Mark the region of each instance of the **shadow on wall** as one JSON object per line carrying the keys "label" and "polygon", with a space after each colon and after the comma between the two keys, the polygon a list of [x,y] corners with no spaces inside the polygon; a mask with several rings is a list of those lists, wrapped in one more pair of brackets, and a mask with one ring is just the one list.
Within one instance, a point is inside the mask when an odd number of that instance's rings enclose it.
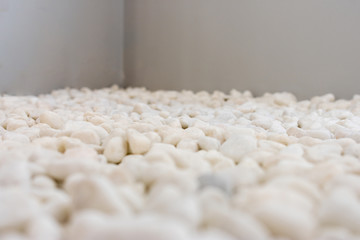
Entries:
{"label": "shadow on wall", "polygon": [[34,94],[47,92],[51,90],[67,86],[74,87],[81,87],[86,86],[92,88],[105,87],[115,83],[122,85],[123,75],[122,69],[123,11],[123,0],[79,0],[75,1],[69,0],[19,0],[15,1],[7,0],[0,0],[0,92],[7,92],[21,94]]}
{"label": "shadow on wall", "polygon": [[155,0],[127,0],[125,4],[125,20],[126,24],[125,45],[125,70],[128,83],[153,89],[168,89],[217,90],[228,91],[233,88],[240,90],[250,90],[257,95],[267,92],[284,91],[292,91],[301,99],[333,92],[337,97],[350,98],[353,94],[360,93],[360,27],[360,1],[314,0],[293,1],[275,0],[271,1],[263,0],[228,0],[224,1],[212,0],[179,0],[175,1]]}

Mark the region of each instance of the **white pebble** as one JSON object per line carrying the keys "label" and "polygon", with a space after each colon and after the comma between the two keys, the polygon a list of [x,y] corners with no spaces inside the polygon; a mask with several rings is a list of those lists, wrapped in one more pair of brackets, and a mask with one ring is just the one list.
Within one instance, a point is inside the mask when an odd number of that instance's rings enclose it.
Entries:
{"label": "white pebble", "polygon": [[254,137],[243,135],[237,135],[232,137],[231,137],[223,143],[221,147],[220,146],[220,151],[226,156],[233,159],[236,162],[240,162],[243,156],[248,153],[255,150],[257,147],[257,141]]}
{"label": "white pebble", "polygon": [[108,180],[102,177],[88,177],[81,175],[73,175],[67,180],[65,184],[65,188],[72,198],[75,209],[96,209],[102,211],[106,213],[112,214],[116,213],[125,214],[129,212],[128,208],[123,201],[119,198],[114,190],[114,188]]}
{"label": "white pebble", "polygon": [[308,136],[315,138],[321,139],[323,140],[330,139],[332,138],[332,134],[328,130],[324,129],[321,129],[317,130],[307,130],[305,131]]}
{"label": "white pebble", "polygon": [[127,142],[121,137],[114,137],[110,139],[105,146],[104,154],[108,161],[112,163],[120,163],[122,159],[126,156],[127,152]]}
{"label": "white pebble", "polygon": [[49,125],[51,127],[55,129],[60,129],[63,127],[64,123],[64,122],[60,116],[56,113],[49,111],[47,111],[40,114],[39,119],[40,123],[45,123]]}
{"label": "white pebble", "polygon": [[205,136],[200,138],[199,137],[198,143],[200,148],[207,151],[214,150],[218,150],[220,146],[220,142],[217,139]]}
{"label": "white pebble", "polygon": [[72,133],[71,136],[72,138],[76,138],[87,144],[91,144],[98,145],[100,144],[100,140],[99,136],[94,130],[88,129],[84,129],[82,130],[78,130]]}
{"label": "white pebble", "polygon": [[190,196],[184,196],[178,189],[173,186],[169,185],[165,185],[160,188],[153,188],[149,195],[147,204],[146,205],[146,209],[156,212],[162,213],[171,216],[175,217],[181,221],[191,226],[196,225],[199,223],[201,216],[200,210],[198,205],[196,199]]}
{"label": "white pebble", "polygon": [[8,140],[24,143],[29,143],[30,141],[29,137],[26,136],[26,135],[14,132],[7,132],[3,134],[3,140]]}
{"label": "white pebble", "polygon": [[45,166],[48,174],[55,179],[60,180],[64,180],[72,174],[77,173],[95,173],[100,171],[99,166],[98,160],[93,155],[93,149],[83,148],[73,148],[73,149],[66,151],[65,155],[64,155],[57,159],[52,159],[52,161],[46,162]]}
{"label": "white pebble", "polygon": [[6,129],[9,131],[14,131],[20,128],[24,128],[28,127],[28,125],[26,121],[19,119],[8,119],[6,125]]}
{"label": "white pebble", "polygon": [[143,154],[150,150],[151,144],[151,142],[147,137],[140,133],[135,130],[131,129],[130,129],[127,136],[128,138],[129,149],[132,154]]}
{"label": "white pebble", "polygon": [[234,167],[235,165],[234,161],[231,159],[225,156],[219,152],[214,150],[211,150],[204,155],[204,159],[210,163],[215,171],[221,170]]}
{"label": "white pebble", "polygon": [[176,146],[178,149],[187,150],[194,152],[197,152],[199,149],[198,142],[197,144],[196,140],[188,139],[184,139],[180,141]]}
{"label": "white pebble", "polygon": [[306,154],[308,159],[311,161],[316,161],[314,162],[321,161],[325,161],[331,158],[337,158],[342,155],[341,154],[343,150],[341,146],[339,144],[335,143],[322,143],[324,144],[319,144],[311,147],[306,150]]}

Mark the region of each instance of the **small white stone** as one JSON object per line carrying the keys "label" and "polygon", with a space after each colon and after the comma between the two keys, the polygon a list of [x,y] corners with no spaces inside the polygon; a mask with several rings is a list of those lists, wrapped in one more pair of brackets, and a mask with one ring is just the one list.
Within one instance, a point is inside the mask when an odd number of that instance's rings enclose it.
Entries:
{"label": "small white stone", "polygon": [[160,143],[161,141],[161,137],[155,132],[147,132],[143,134],[145,135],[143,136],[145,136],[153,143]]}
{"label": "small white stone", "polygon": [[161,136],[162,140],[163,143],[170,144],[176,146],[182,138],[183,134],[183,133],[182,129],[176,128],[172,128],[168,126],[164,125],[157,129],[157,133]]}
{"label": "small white stone", "polygon": [[176,118],[169,118],[164,121],[166,125],[171,127],[174,128],[180,128],[182,127],[180,121]]}
{"label": "small white stone", "polygon": [[274,99],[274,103],[281,106],[289,106],[296,103],[297,99],[296,98],[293,94],[287,92],[284,92],[280,93],[276,93],[273,95]]}
{"label": "small white stone", "polygon": [[184,130],[183,138],[189,138],[194,140],[198,140],[200,138],[205,136],[204,132],[198,128],[192,127],[190,127]]}
{"label": "small white stone", "polygon": [[204,157],[206,161],[207,161],[217,169],[222,169],[235,166],[234,161],[231,159],[225,156],[219,152],[215,150],[211,150],[205,154]]}
{"label": "small white stone", "polygon": [[[73,148],[80,148],[84,146],[85,144],[79,139],[67,137],[60,137],[56,138],[56,146],[58,151],[62,153],[63,153]],[[51,139],[50,139],[49,144],[51,143],[51,145],[44,145],[42,145],[46,147],[48,146],[49,149],[52,149],[51,146],[53,144],[53,140]],[[44,141],[48,140],[48,138],[43,138],[43,142]]]}
{"label": "small white stone", "polygon": [[28,126],[28,125],[26,121],[19,119],[8,119],[6,125],[6,129],[9,131],[15,131],[17,129],[26,127],[25,128],[29,127]]}
{"label": "small white stone", "polygon": [[335,143],[322,143],[306,149],[306,155],[308,160],[316,162],[321,161],[325,161],[331,158],[336,158],[340,157],[342,152],[342,148],[339,144]]}
{"label": "small white stone", "polygon": [[207,151],[214,150],[218,150],[220,147],[220,143],[217,139],[210,137],[205,136],[200,138],[199,137],[198,143],[200,148]]}
{"label": "small white stone", "polygon": [[223,143],[221,147],[220,148],[221,153],[222,153],[226,156],[232,159],[236,162],[240,162],[243,156],[248,153],[255,150],[257,147],[257,142],[256,138],[246,135],[238,135],[231,137]]}
{"label": "small white stone", "polygon": [[230,125],[226,125],[225,130],[225,131],[223,134],[226,140],[230,139],[228,138],[245,137],[255,137],[256,133],[256,131],[255,130],[251,128],[241,127],[237,127]]}
{"label": "small white stone", "polygon": [[179,118],[179,120],[181,125],[183,129],[189,128],[190,127],[194,124],[195,120],[191,118],[186,115]]}
{"label": "small white stone", "polygon": [[258,143],[258,147],[263,150],[273,152],[278,152],[285,148],[285,145],[278,142],[266,140],[259,140]]}
{"label": "small white stone", "polygon": [[218,139],[220,143],[223,143],[225,140],[225,129],[218,127],[212,126],[208,126],[210,127],[206,127],[206,129],[204,131],[207,136],[212,137]]}
{"label": "small white stone", "polygon": [[104,123],[105,121],[106,123],[106,119],[100,115],[97,115],[91,112],[87,112],[85,113],[84,114],[84,120],[90,122],[95,125],[100,125]]}
{"label": "small white stone", "polygon": [[267,130],[271,128],[272,124],[272,120],[270,119],[266,119],[267,118],[263,119],[257,119],[253,121],[252,122],[253,125],[260,127]]}
{"label": "small white stone", "polygon": [[47,125],[47,124],[40,123],[36,125],[35,124],[34,128],[38,128],[39,130],[39,137],[53,137],[58,134],[60,133],[60,131],[56,129],[54,129]]}
{"label": "small white stone", "polygon": [[148,105],[140,103],[139,103],[135,104],[135,105],[133,109],[133,112],[140,114],[148,112],[151,112],[152,110]]}
{"label": "small white stone", "polygon": [[153,188],[149,195],[148,200],[146,205],[146,209],[149,210],[160,213],[175,217],[179,220],[192,226],[196,225],[199,223],[201,215],[199,207],[196,200],[192,197],[188,196],[183,196],[181,192],[175,187],[170,185],[166,185],[159,188]]}
{"label": "small white stone", "polygon": [[306,132],[302,129],[297,127],[292,127],[287,130],[287,134],[290,136],[293,136],[299,138],[305,136],[306,136]]}
{"label": "small white stone", "polygon": [[105,139],[108,135],[109,137],[109,133],[103,128],[99,126],[94,126],[93,125],[92,130],[96,132],[100,139],[101,140]]}
{"label": "small white stone", "polygon": [[332,138],[332,134],[328,130],[324,129],[320,129],[316,130],[306,130],[306,135],[311,136],[309,137],[317,138],[323,140],[330,139]]}
{"label": "small white stone", "polygon": [[102,145],[105,146],[106,146],[109,141],[113,138],[116,137],[120,137],[124,139],[125,142],[127,139],[127,135],[126,131],[123,131],[125,130],[118,128],[114,128],[116,129],[113,129],[109,135],[104,139]]}
{"label": "small white stone", "polygon": [[[173,145],[169,144],[160,143],[154,144],[153,144],[151,149],[150,150],[145,156],[145,160],[149,163],[161,163],[165,164],[169,166],[174,166],[175,162],[174,161],[174,157],[179,154],[178,153]],[[186,162],[189,160],[184,160],[185,165],[187,166]]]}
{"label": "small white stone", "polygon": [[151,145],[151,141],[145,136],[137,131],[132,129],[131,128],[128,132],[127,137],[128,139],[129,149],[132,154],[143,154],[150,150]]}
{"label": "small white stone", "polygon": [[67,179],[65,184],[65,188],[72,198],[74,205],[75,209],[95,209],[111,214],[125,214],[129,212],[128,206],[120,199],[116,193],[114,188],[110,182],[106,178],[94,176],[95,177],[87,177],[83,175],[74,175]]}
{"label": "small white stone", "polygon": [[303,156],[304,152],[303,146],[299,144],[292,144],[281,150],[281,154],[293,156],[301,156],[299,157]]}
{"label": "small white stone", "polygon": [[138,131],[139,132],[143,133],[147,132],[151,132],[153,131],[155,127],[152,124],[148,123],[136,122],[130,125],[130,129],[134,129]]}
{"label": "small white stone", "polygon": [[81,130],[78,130],[72,133],[71,136],[72,138],[76,138],[87,144],[91,144],[98,145],[100,144],[100,140],[99,136],[94,130],[90,129],[85,129]]}
{"label": "small white stone", "polygon": [[281,134],[275,133],[273,134],[269,134],[267,138],[269,140],[281,143],[281,144],[288,145],[296,143],[299,141],[296,137],[293,137],[286,134]]}
{"label": "small white stone", "polygon": [[120,163],[122,159],[126,156],[127,152],[127,142],[121,137],[114,137],[110,139],[105,146],[104,154],[108,161],[112,163]]}
{"label": "small white stone", "polygon": [[9,132],[9,131],[3,134],[3,140],[9,140],[18,142],[23,143],[28,143],[30,142],[29,137],[26,136],[26,135],[14,132]]}
{"label": "small white stone", "polygon": [[262,169],[258,164],[258,163],[251,159],[247,158],[246,158],[235,168],[228,169],[222,174],[225,174],[229,176],[231,176],[233,182],[232,184],[236,187],[251,186],[257,184],[258,184],[259,180],[263,177],[264,173]]}
{"label": "small white stone", "polygon": [[198,142],[197,144],[196,140],[188,139],[184,139],[180,141],[176,146],[178,149],[187,150],[194,152],[197,152],[199,149]]}
{"label": "small white stone", "polygon": [[[306,136],[299,138],[296,143],[303,144],[301,145],[312,147],[319,144],[323,143],[323,141],[319,139],[310,137],[309,136]],[[291,142],[291,144],[293,144],[296,142]],[[289,145],[288,143],[287,145]]]}
{"label": "small white stone", "polygon": [[236,117],[231,111],[227,110],[221,110],[216,112],[216,116],[214,120],[218,122],[233,122],[236,118]]}
{"label": "small white stone", "polygon": [[48,124],[51,128],[57,129],[61,129],[63,127],[64,123],[64,122],[61,117],[61,116],[56,113],[49,111],[47,111],[40,114],[39,119],[40,123],[44,123]]}
{"label": "small white stone", "polygon": [[274,120],[272,123],[272,124],[269,130],[271,132],[282,134],[286,133],[286,129],[283,127],[281,122],[277,120]]}
{"label": "small white stone", "polygon": [[[100,171],[96,152],[92,149],[86,148],[72,148],[74,149],[67,150],[64,155],[57,159],[52,159],[52,161],[48,161],[45,165],[48,175],[55,179],[60,180],[64,180],[72,174],[77,173],[92,174],[96,173]],[[96,153],[94,157],[94,152]]]}

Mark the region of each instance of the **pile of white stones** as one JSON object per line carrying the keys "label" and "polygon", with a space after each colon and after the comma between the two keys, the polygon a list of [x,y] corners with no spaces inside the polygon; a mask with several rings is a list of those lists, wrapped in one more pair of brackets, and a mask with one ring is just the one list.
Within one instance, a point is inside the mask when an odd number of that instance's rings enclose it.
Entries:
{"label": "pile of white stones", "polygon": [[229,94],[185,91],[161,91],[151,92],[141,88],[120,89],[115,87],[92,91],[88,89],[67,89],[55,91],[48,95],[18,97],[5,95],[0,97],[0,237],[7,240],[37,239],[42,240],[104,240],[228,240],[232,239],[255,240],[277,239],[320,240],[360,239],[360,96],[354,96],[352,100],[337,100],[330,94],[300,102],[290,93],[266,94],[255,99],[249,91],[243,93],[233,90]]}

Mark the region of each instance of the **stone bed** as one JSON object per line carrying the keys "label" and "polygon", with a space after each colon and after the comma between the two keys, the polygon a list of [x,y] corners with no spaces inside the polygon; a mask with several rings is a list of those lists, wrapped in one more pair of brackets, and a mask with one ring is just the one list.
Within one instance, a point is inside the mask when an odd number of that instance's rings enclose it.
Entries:
{"label": "stone bed", "polygon": [[251,93],[232,90],[229,94],[222,93],[161,91],[151,92],[141,88],[120,89],[114,86],[106,89],[66,89],[55,91],[48,95],[18,97],[5,95],[0,98],[0,239],[81,240],[224,240],[232,239],[257,240],[275,239],[280,240],[351,240],[360,238],[360,97],[355,95],[352,100],[337,100],[330,94],[300,102],[290,93],[266,94],[255,99]]}

